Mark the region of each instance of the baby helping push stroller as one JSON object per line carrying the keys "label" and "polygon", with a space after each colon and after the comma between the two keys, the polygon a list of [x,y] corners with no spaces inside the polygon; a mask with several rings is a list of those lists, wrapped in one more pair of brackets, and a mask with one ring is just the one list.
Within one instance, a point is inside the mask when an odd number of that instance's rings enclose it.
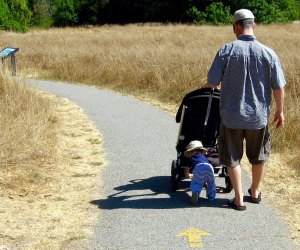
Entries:
{"label": "baby helping push stroller", "polygon": [[187,94],[183,99],[176,116],[176,122],[180,123],[177,143],[176,147],[177,153],[177,159],[172,161],[171,170],[171,185],[172,191],[180,190],[180,185],[183,180],[186,180],[184,172],[184,168],[186,165],[187,160],[184,155],[185,148],[191,141],[196,140],[201,141],[204,147],[208,150],[206,156],[213,167],[215,176],[218,177],[224,177],[225,181],[225,186],[223,189],[224,192],[229,192],[233,189],[228,175],[227,174],[227,168],[219,163],[218,155],[217,138],[219,133],[220,119],[219,107],[220,95],[220,91],[212,88],[201,88]]}

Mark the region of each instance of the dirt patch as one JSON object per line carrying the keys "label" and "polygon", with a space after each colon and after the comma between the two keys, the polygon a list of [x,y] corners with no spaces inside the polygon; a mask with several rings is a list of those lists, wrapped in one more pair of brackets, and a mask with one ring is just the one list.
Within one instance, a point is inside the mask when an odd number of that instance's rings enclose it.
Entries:
{"label": "dirt patch", "polygon": [[[101,136],[94,125],[84,113],[82,109],[69,100],[43,93],[39,93],[50,100],[54,111],[53,122],[58,122],[56,134],[58,143],[57,148],[57,160],[48,162],[48,167],[40,166],[48,171],[36,171],[32,173],[32,182],[36,182],[40,185],[38,189],[7,189],[1,188],[0,193],[1,197],[0,210],[0,233],[0,249],[7,247],[9,249],[73,249],[88,242],[99,214],[99,209],[89,202],[98,198],[101,178],[101,171],[105,165]],[[29,170],[32,166],[18,166]],[[13,170],[10,175],[17,174]],[[33,164],[40,164],[36,160]]]}

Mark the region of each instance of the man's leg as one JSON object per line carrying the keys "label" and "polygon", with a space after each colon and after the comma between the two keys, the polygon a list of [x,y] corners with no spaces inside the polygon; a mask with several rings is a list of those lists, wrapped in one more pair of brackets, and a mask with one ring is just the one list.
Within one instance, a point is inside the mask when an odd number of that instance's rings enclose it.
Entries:
{"label": "man's leg", "polygon": [[252,165],[252,181],[251,190],[251,194],[253,198],[257,198],[259,194],[259,187],[263,174],[263,172],[264,164],[261,164],[257,165]]}
{"label": "man's leg", "polygon": [[268,159],[270,151],[270,135],[267,127],[261,129],[255,130],[246,130],[246,153],[250,163],[252,164],[252,177],[251,194],[252,198],[257,198],[260,192],[259,187],[263,174],[264,168],[264,164]]}
{"label": "man's leg", "polygon": [[233,188],[235,192],[235,197],[234,202],[236,206],[244,206],[243,197],[244,195],[242,189],[241,170],[240,161],[243,155],[243,151],[244,129],[231,129],[227,128],[221,123],[220,129],[220,133],[218,138],[219,150],[219,155],[220,161],[223,165],[227,166],[227,172],[230,178]]}
{"label": "man's leg", "polygon": [[244,206],[243,198],[244,196],[242,189],[241,170],[241,168],[239,164],[238,166],[234,167],[227,167],[227,171],[231,181],[235,194],[235,204],[238,206]]}

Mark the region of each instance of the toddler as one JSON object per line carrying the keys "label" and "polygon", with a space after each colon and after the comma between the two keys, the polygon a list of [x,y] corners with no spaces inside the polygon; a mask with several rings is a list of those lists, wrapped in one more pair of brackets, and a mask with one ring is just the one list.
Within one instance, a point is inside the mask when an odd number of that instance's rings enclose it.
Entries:
{"label": "toddler", "polygon": [[192,141],[188,144],[184,153],[184,156],[190,159],[188,168],[191,168],[193,173],[190,187],[192,192],[191,202],[195,204],[197,203],[202,189],[205,184],[207,185],[206,195],[209,201],[214,201],[216,194],[216,189],[214,173],[213,167],[205,156],[207,149],[203,147],[202,143],[196,140]]}

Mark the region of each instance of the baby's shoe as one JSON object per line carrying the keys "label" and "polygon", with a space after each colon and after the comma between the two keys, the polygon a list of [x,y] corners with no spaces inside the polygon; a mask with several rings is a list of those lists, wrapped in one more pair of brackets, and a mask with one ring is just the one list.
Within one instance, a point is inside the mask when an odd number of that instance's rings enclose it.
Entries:
{"label": "baby's shoe", "polygon": [[215,200],[215,198],[213,197],[209,197],[207,198],[209,202],[210,200],[210,202]]}
{"label": "baby's shoe", "polygon": [[199,193],[197,192],[192,192],[191,201],[191,203],[195,205],[196,204],[197,204],[199,197]]}

